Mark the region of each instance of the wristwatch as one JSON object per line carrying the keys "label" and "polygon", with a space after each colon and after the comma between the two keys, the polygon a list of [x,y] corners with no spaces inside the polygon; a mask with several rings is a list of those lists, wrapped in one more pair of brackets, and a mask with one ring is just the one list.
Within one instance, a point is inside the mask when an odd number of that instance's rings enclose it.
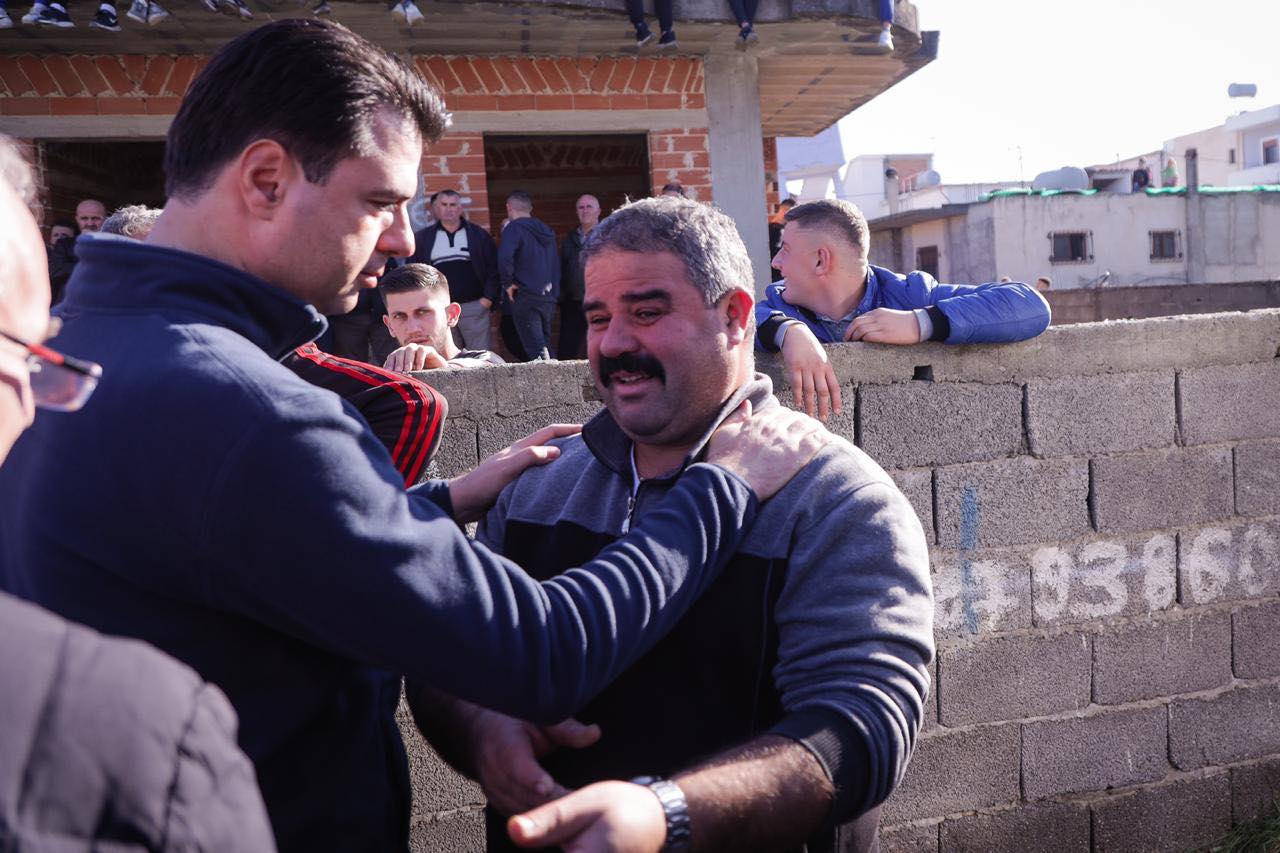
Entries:
{"label": "wristwatch", "polygon": [[644,785],[654,793],[662,806],[666,821],[666,836],[661,853],[687,853],[691,848],[691,822],[686,799],[683,792],[677,784],[670,780],[652,776],[640,776],[630,780],[633,784]]}

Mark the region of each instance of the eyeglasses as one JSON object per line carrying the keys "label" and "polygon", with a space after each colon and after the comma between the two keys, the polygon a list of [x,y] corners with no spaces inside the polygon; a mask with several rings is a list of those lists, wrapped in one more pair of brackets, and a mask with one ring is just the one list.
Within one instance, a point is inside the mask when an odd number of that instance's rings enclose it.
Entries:
{"label": "eyeglasses", "polygon": [[102,368],[98,364],[67,356],[41,344],[29,344],[1,330],[0,336],[24,348],[28,352],[27,363],[34,402],[38,407],[55,411],[72,412],[81,408],[93,392],[102,373]]}

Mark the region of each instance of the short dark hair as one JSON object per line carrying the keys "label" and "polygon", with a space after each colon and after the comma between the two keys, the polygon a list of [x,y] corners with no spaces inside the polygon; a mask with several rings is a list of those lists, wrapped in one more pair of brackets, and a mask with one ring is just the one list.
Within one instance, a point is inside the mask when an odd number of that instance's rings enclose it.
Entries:
{"label": "short dark hair", "polygon": [[448,196],[460,198],[460,194],[455,190],[451,188],[447,188],[433,193],[429,198],[429,204],[434,204],[440,196]]}
{"label": "short dark hair", "polygon": [[677,182],[671,182],[664,185],[661,190],[661,195],[672,191],[681,197],[685,197],[685,191],[681,184]]}
{"label": "short dark hair", "polygon": [[164,161],[167,196],[190,197],[206,191],[222,168],[255,140],[274,139],[300,162],[308,182],[322,184],[340,161],[352,155],[369,156],[377,150],[371,133],[373,115],[388,107],[416,125],[425,143],[439,140],[450,120],[440,96],[412,67],[339,24],[317,19],[296,18],[269,23],[235,38],[220,49],[192,83],[168,132]]}
{"label": "short dark hair", "polygon": [[533,208],[533,201],[531,195],[527,192],[523,190],[515,190],[508,195],[506,202],[510,204],[523,212],[531,212]]}
{"label": "short dark hair", "polygon": [[790,209],[784,216],[784,223],[795,223],[806,229],[813,229],[842,240],[857,251],[865,258],[869,250],[869,233],[866,219],[858,207],[847,201],[835,199],[821,199],[800,204]]}
{"label": "short dark hair", "polygon": [[448,294],[448,282],[446,276],[434,266],[422,263],[409,263],[394,269],[385,274],[378,285],[384,295],[406,293],[421,290],[433,293],[443,291]]}
{"label": "short dark hair", "polygon": [[65,227],[71,229],[73,232],[78,230],[78,226],[73,220],[64,217],[53,220],[50,227]]}

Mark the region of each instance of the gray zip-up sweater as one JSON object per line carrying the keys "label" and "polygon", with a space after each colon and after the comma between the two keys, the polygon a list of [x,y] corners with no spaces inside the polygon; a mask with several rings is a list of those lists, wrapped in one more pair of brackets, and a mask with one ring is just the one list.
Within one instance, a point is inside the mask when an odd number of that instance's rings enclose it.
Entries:
{"label": "gray zip-up sweater", "polygon": [[[557,782],[572,787],[600,779],[674,773],[696,759],[765,733],[787,735],[807,745],[827,770],[838,792],[829,823],[807,849],[866,849],[847,825],[883,801],[903,775],[919,729],[933,650],[932,601],[926,540],[914,512],[888,475],[859,449],[838,438],[762,508],[756,524],[719,579],[670,634],[577,715],[601,725],[606,736],[591,749],[558,751],[544,761]],[[513,559],[536,578],[550,578],[620,537],[626,525],[641,520],[673,485],[675,476],[642,481],[632,502],[631,443],[604,410],[576,437],[562,441],[562,457],[546,467],[531,470],[506,489],[479,530],[479,541]],[[725,404],[721,418],[748,395],[757,411],[777,404],[768,378],[759,374]],[[699,459],[711,429],[687,461]]]}

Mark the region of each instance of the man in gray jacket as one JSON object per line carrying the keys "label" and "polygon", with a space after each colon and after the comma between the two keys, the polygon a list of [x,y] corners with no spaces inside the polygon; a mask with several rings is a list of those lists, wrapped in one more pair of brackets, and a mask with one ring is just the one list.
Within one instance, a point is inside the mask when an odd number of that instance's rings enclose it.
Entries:
{"label": "man in gray jacket", "polygon": [[552,319],[559,294],[560,270],[555,234],[549,226],[532,216],[533,202],[528,193],[518,190],[509,195],[506,204],[508,222],[503,230],[498,255],[499,278],[504,292],[504,309],[510,316],[527,360],[548,359]]}
{"label": "man in gray jacket", "polygon": [[[605,838],[626,839],[628,850],[683,850],[691,835],[698,849],[875,850],[879,806],[903,776],[921,721],[934,642],[927,545],[916,515],[888,475],[853,445],[835,438],[790,484],[762,506],[759,520],[718,581],[668,636],[576,714],[579,720],[541,728],[438,696],[414,697],[425,729],[449,759],[483,783],[492,809],[506,816],[538,805],[557,793],[568,796],[514,819],[507,828],[524,846],[579,845],[586,850]],[[716,424],[746,401],[758,412],[778,406],[767,377],[754,372],[750,263],[732,222],[714,209],[682,199],[655,198],[625,206],[595,228],[584,245],[588,355],[595,384],[606,409],[561,445],[562,455],[546,468],[528,471],[503,492],[477,537],[539,578],[554,577],[619,538],[648,515],[685,467],[699,459]],[[490,823],[490,850],[509,846],[500,818]],[[543,754],[555,744],[578,747]]]}
{"label": "man in gray jacket", "polygon": [[[0,805],[0,850],[56,849],[274,851],[275,845],[252,765],[236,745],[237,718],[223,693],[188,668],[143,643],[107,637],[0,592]],[[31,187],[30,172],[4,136],[0,139],[0,267],[0,464],[35,414],[35,407],[69,412],[84,402],[96,383],[95,366],[67,361],[42,343],[50,331],[48,274],[35,223],[21,198]],[[33,382],[31,359],[40,367]]]}

